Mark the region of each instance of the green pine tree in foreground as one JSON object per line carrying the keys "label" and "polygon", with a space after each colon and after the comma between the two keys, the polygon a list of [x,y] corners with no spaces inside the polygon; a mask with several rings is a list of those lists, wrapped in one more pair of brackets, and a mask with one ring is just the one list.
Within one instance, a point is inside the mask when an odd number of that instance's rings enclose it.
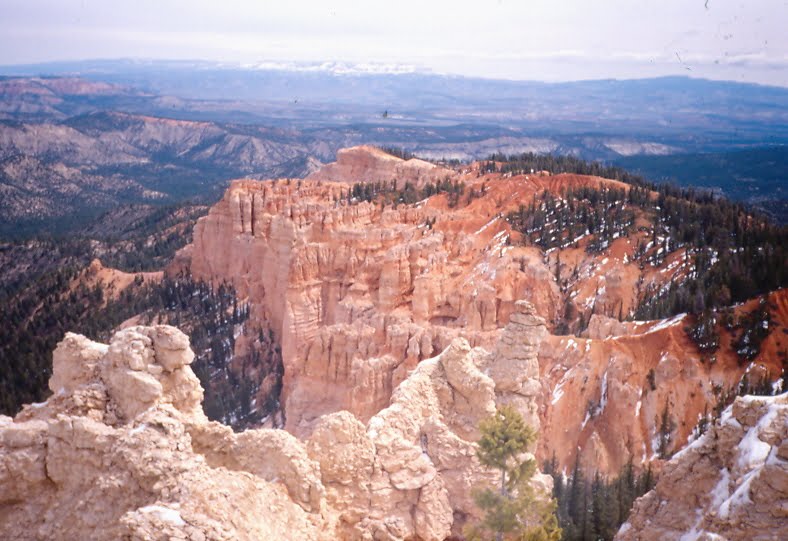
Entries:
{"label": "green pine tree in foreground", "polygon": [[559,541],[561,533],[555,514],[555,502],[544,495],[536,494],[529,482],[536,471],[535,460],[523,458],[529,447],[537,437],[535,431],[525,423],[521,415],[512,406],[503,406],[491,417],[482,421],[479,427],[482,436],[478,442],[477,455],[481,463],[500,472],[500,484],[495,488],[476,490],[473,495],[476,503],[485,515],[480,523],[469,528],[466,535],[469,540],[480,540]]}

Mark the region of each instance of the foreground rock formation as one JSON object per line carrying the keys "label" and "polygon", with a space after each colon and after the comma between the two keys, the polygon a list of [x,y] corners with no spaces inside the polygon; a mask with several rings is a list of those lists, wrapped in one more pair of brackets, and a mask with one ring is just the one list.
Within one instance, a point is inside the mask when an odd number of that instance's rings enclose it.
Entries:
{"label": "foreground rock formation", "polygon": [[[345,410],[318,418],[308,440],[300,441],[281,429],[258,429],[236,434],[227,426],[207,421],[201,409],[202,390],[189,365],[193,358],[186,336],[172,326],[133,327],[117,332],[109,345],[95,343],[71,333],[56,348],[50,387],[55,394],[44,403],[27,406],[15,419],[0,416],[0,539],[311,539],[440,540],[460,532],[466,522],[479,517],[471,495],[472,489],[496,481],[495,473],[481,466],[474,452],[478,421],[494,412],[497,403],[514,402],[538,424],[534,399],[538,389],[535,353],[545,326],[527,303],[519,303],[508,332],[492,354],[458,337],[438,356],[420,363],[394,391],[390,404],[364,424]],[[536,475],[535,485],[544,492],[550,491],[550,477]],[[484,373],[503,376],[499,383]],[[519,332],[533,326],[538,332]]]}
{"label": "foreground rock formation", "polygon": [[[201,409],[202,389],[188,365],[193,358],[187,337],[172,327],[134,327],[116,334],[109,347],[70,333],[56,350],[50,387],[55,393],[47,402],[26,407],[14,420],[0,417],[0,536],[4,539],[251,539],[318,538],[318,523],[309,512],[292,500],[284,484],[266,482],[264,477],[236,468],[215,467],[207,457],[194,452],[192,432],[204,430],[216,437],[230,430],[206,421]],[[273,441],[274,454],[255,449],[258,464],[280,459],[301,465],[287,455],[287,445],[298,447],[291,437]],[[310,482],[306,474],[299,483]]]}
{"label": "foreground rock formation", "polygon": [[637,501],[627,523],[623,525],[615,539],[619,541],[645,541],[670,539],[720,541],[779,540],[788,538],[788,393],[773,397],[759,397],[749,396],[738,398],[724,413],[719,423],[666,464],[655,488]]}
{"label": "foreground rock formation", "polygon": [[[459,336],[475,347],[493,348],[521,299],[530,302],[544,322],[538,353],[540,389],[527,389],[528,398],[537,395],[536,409],[542,429],[538,455],[547,459],[554,451],[563,467],[571,468],[579,451],[582,464],[613,475],[631,458],[637,465],[655,458],[657,418],[667,403],[674,420],[673,450],[684,444],[703,414],[712,410],[721,391],[734,387],[748,367],[740,364],[726,337],[714,363],[707,363],[683,330],[691,320],[682,316],[663,321],[621,323],[617,316],[629,314],[645,294],[681,277],[690,267],[681,249],[669,254],[660,266],[641,265],[634,259],[638,244],[650,241],[647,230],[616,238],[604,252],[589,253],[581,242],[548,253],[535,246],[523,246],[504,217],[546,190],[556,196],[566,189],[593,188],[629,189],[615,180],[579,175],[535,175],[485,174],[477,163],[455,171],[418,160],[402,160],[368,146],[340,151],[337,160],[302,180],[236,181],[195,228],[194,243],[181,252],[174,268],[189,267],[196,278],[231,282],[252,310],[251,321],[273,329],[281,346],[284,369],[282,403],[286,429],[299,437],[308,437],[323,414],[346,410],[366,422],[387,405],[395,388],[418,363],[441,352]],[[465,195],[454,205],[443,192],[412,204],[384,204],[349,198],[352,186],[364,182],[419,186],[446,179],[467,185]],[[772,332],[750,374],[780,374],[779,352],[786,347],[786,334]],[[569,313],[591,321],[585,337],[551,335]],[[775,323],[788,324],[788,292],[774,293]]]}

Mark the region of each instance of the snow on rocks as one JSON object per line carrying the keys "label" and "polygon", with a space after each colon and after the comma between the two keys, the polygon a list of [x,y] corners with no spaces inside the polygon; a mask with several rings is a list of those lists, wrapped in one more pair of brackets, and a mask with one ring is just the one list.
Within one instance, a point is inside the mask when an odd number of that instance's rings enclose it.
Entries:
{"label": "snow on rocks", "polygon": [[739,397],[728,407],[715,425],[666,463],[656,487],[637,501],[628,521],[615,538],[620,541],[670,539],[696,540],[723,539],[729,540],[788,539],[788,524],[785,520],[786,499],[788,494],[788,392],[773,397],[751,396]]}
{"label": "snow on rocks", "polygon": [[654,333],[671,327],[680,323],[686,317],[686,313],[681,313],[671,318],[660,321],[655,325],[649,329],[644,334]]}
{"label": "snow on rocks", "polygon": [[178,511],[161,505],[150,505],[140,508],[138,511],[143,514],[148,513],[155,515],[161,521],[177,526],[183,526],[186,524]]}

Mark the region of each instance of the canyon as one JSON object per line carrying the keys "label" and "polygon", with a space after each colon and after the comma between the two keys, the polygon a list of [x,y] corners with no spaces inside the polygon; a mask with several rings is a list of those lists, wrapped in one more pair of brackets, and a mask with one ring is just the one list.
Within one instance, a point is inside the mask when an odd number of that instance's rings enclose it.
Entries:
{"label": "canyon", "polygon": [[[302,180],[263,182],[239,180],[195,227],[194,242],[180,253],[169,270],[188,268],[200,279],[231,282],[251,308],[251,317],[270,324],[281,344],[284,367],[283,408],[286,429],[299,437],[309,436],[321,415],[345,410],[366,422],[388,403],[394,389],[422,361],[442,352],[458,336],[473,346],[491,348],[508,322],[518,300],[527,300],[544,320],[538,352],[539,383],[526,391],[542,429],[537,455],[543,459],[555,454],[564,469],[579,460],[584,467],[612,475],[631,459],[637,466],[657,459],[660,413],[667,408],[675,422],[669,438],[674,452],[692,437],[699,420],[711,413],[722,392],[736,386],[745,371],[752,377],[779,377],[786,333],[770,332],[758,357],[746,365],[739,362],[730,337],[723,332],[722,344],[713,361],[706,358],[685,332],[693,317],[684,314],[660,321],[619,321],[620,315],[631,316],[642,299],[689,272],[691,263],[684,249],[674,250],[658,265],[641,265],[634,253],[639,242],[651,235],[645,225],[630,235],[617,237],[603,252],[587,252],[582,241],[552,251],[520,243],[520,235],[504,217],[546,191],[557,195],[568,189],[587,188],[629,190],[627,183],[585,175],[536,173],[518,175],[482,172],[480,163],[452,169],[418,160],[403,160],[368,146],[339,151],[337,160]],[[441,193],[410,204],[384,205],[348,197],[354,183],[392,182],[401,190],[408,183],[418,188],[434,182],[462,183],[475,196],[452,206],[448,194]],[[553,334],[568,312],[589,322],[582,336]],[[785,289],[770,295],[774,325],[785,328],[788,306]]]}
{"label": "canyon", "polygon": [[[766,332],[744,360],[736,325],[715,321],[720,343],[712,355],[691,336],[700,315],[680,313],[656,320],[637,319],[640,308],[697,272],[691,245],[670,245],[647,210],[627,202],[633,222],[600,245],[601,233],[551,238],[562,218],[550,214],[549,198],[565,202],[575,193],[631,193],[633,184],[597,176],[541,171],[508,171],[488,161],[460,164],[400,158],[369,145],[339,150],[336,160],[299,179],[233,180],[221,200],[197,220],[191,239],[162,273],[130,274],[93,262],[74,282],[114,284],[115,295],[135,282],[150,283],[186,276],[218,285],[229,284],[249,316],[232,345],[241,356],[256,338],[252,329],[265,329],[281,355],[282,384],[254,386],[254,404],[279,404],[262,426],[238,432],[205,416],[204,392],[190,365],[195,357],[186,334],[167,325],[140,326],[136,317],[126,321],[106,345],[69,332],[55,349],[49,399],[26,406],[13,418],[0,415],[0,536],[15,539],[278,539],[439,540],[457,538],[482,516],[472,497],[473,489],[496,483],[496,473],[482,466],[476,454],[479,422],[503,405],[512,405],[539,434],[530,458],[540,464],[552,458],[564,475],[576,467],[612,478],[629,465],[658,472],[658,485],[639,500],[617,539],[751,539],[749,531],[777,540],[786,514],[786,396],[732,398],[744,381],[764,383],[775,393],[782,391],[788,336],[788,289],[778,289],[730,307],[725,316],[736,323],[763,311]],[[527,208],[548,210],[538,231],[524,229],[515,219]],[[550,496],[554,478],[537,472],[531,484],[542,500]],[[662,202],[660,194],[639,189],[647,200]]]}

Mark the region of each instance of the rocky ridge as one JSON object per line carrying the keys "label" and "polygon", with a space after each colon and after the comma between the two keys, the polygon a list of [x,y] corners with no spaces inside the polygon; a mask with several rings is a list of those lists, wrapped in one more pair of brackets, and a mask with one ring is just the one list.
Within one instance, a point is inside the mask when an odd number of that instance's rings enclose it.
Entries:
{"label": "rocky ridge", "polygon": [[[54,394],[47,402],[27,406],[15,419],[0,417],[0,536],[11,539],[87,538],[92,539],[407,539],[440,540],[459,532],[468,519],[479,518],[470,489],[495,481],[495,474],[478,463],[475,453],[478,420],[494,412],[496,404],[513,400],[538,423],[532,399],[538,371],[535,353],[545,327],[529,304],[520,302],[504,337],[492,354],[457,337],[439,356],[421,362],[395,390],[390,403],[365,424],[344,410],[318,418],[309,438],[303,441],[280,429],[255,429],[236,434],[228,427],[206,420],[201,408],[202,390],[189,365],[193,358],[186,335],[171,326],[133,327],[117,332],[108,346],[94,342],[70,333],[54,352],[53,375],[49,384]],[[550,491],[550,477],[537,475],[534,482],[542,492]],[[511,371],[510,356],[522,370]]]}
{"label": "rocky ridge", "polygon": [[[310,156],[326,159],[332,151],[285,130],[181,120],[109,111],[94,111],[57,121],[49,117],[55,104],[45,106],[46,116],[40,121],[0,121],[0,225],[13,233],[22,223],[34,227],[53,227],[57,224],[78,225],[102,211],[126,204],[173,202],[193,197],[215,199],[227,179],[245,176],[305,175],[313,171],[317,164]],[[1,100],[9,83],[0,81],[0,110],[4,104]]]}
{"label": "rocky ridge", "polygon": [[617,541],[677,539],[685,541],[706,540],[775,540],[788,538],[788,402],[788,393],[772,397],[741,396],[724,412],[718,424],[675,456],[665,466],[655,488],[637,501],[628,521],[621,528],[616,537]]}

